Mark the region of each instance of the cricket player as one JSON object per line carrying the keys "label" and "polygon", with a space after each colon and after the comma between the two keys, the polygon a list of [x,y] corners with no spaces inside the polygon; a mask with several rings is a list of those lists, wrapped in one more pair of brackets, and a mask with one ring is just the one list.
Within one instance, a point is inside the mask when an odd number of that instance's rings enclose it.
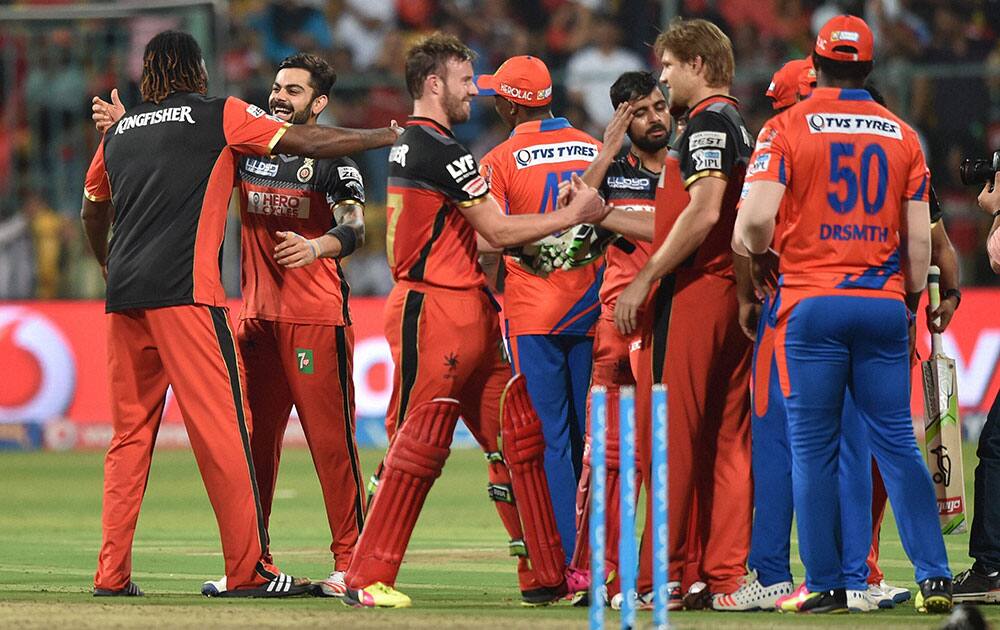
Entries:
{"label": "cricket player", "polygon": [[[819,86],[811,96],[769,121],[769,134],[758,143],[748,190],[738,221],[736,237],[754,255],[764,255],[772,241],[775,218],[786,189],[790,198],[779,248],[780,287],[774,298],[775,348],[779,380],[786,404],[792,460],[793,496],[809,595],[796,607],[799,612],[846,612],[847,606],[844,554],[838,533],[846,496],[828,480],[836,475],[846,388],[868,428],[870,444],[893,502],[905,550],[915,565],[920,590],[915,603],[921,612],[944,612],[951,609],[951,576],[937,519],[933,488],[914,439],[909,409],[908,311],[903,302],[904,291],[919,292],[924,285],[930,254],[927,169],[914,131],[860,89],[871,69],[873,39],[863,19],[839,15],[820,30],[813,56]],[[843,474],[868,477],[868,465]]]}
{"label": "cricket player", "polygon": [[541,422],[531,406],[523,376],[510,377],[495,301],[486,288],[486,279],[477,261],[477,233],[495,249],[524,244],[578,224],[599,222],[608,213],[596,190],[573,177],[566,206],[540,215],[506,215],[495,202],[473,156],[452,135],[451,126],[469,120],[471,100],[478,92],[473,80],[472,51],[455,37],[435,34],[416,43],[406,54],[406,83],[414,102],[413,114],[389,155],[387,255],[396,283],[386,305],[385,331],[394,359],[393,391],[387,421],[392,437],[370,513],[346,574],[345,603],[366,607],[406,607],[411,598],[393,588],[403,556],[426,494],[444,466],[459,413],[488,455],[491,494],[498,494],[497,507],[510,535],[524,540],[527,556],[517,559],[522,602],[531,605],[551,603],[566,594],[565,563],[543,466],[545,445]]}
{"label": "cricket player", "polygon": [[[669,489],[670,608],[682,606],[682,585],[689,587],[688,607],[708,607],[711,592],[731,592],[743,577],[750,532],[752,501],[748,381],[751,345],[738,326],[736,287],[730,246],[737,203],[753,141],[729,92],[734,66],[731,43],[724,33],[708,21],[677,19],[658,37],[655,47],[663,65],[661,81],[669,87],[669,108],[687,111],[687,126],[667,155],[657,190],[653,254],[618,297],[614,310],[615,325],[623,335],[638,335],[632,361],[637,384],[637,409],[648,409],[651,383],[665,383],[670,393],[668,403],[670,460]],[[644,600],[651,595],[651,568],[642,563],[638,586]],[[644,484],[650,481],[649,457],[641,458]]]}
{"label": "cricket player", "polygon": [[[364,242],[364,185],[356,164],[348,157],[324,160],[283,155],[267,157],[242,157],[237,172],[242,231],[242,306],[237,337],[246,367],[249,406],[255,420],[251,446],[265,524],[269,521],[283,437],[293,403],[296,407],[317,469],[333,541],[334,566],[330,576],[318,583],[320,595],[339,597],[344,591],[343,574],[364,521],[361,473],[355,438],[353,379],[353,337],[347,300],[349,289],[338,261]],[[282,61],[272,86],[269,107],[274,117],[295,124],[314,124],[326,106],[336,74],[322,58],[299,53]],[[96,99],[95,106],[109,126],[125,113],[114,91],[112,104]],[[214,596],[227,589],[225,578],[203,584],[203,593]],[[320,259],[321,273],[299,269]]]}
{"label": "cricket player", "polygon": [[108,352],[115,433],[106,457],[103,514],[103,538],[95,584],[95,595],[141,595],[141,591],[131,580],[131,546],[168,385],[173,386],[220,529],[229,596],[287,596],[311,591],[309,581],[282,574],[270,561],[266,528],[250,450],[252,423],[244,385],[243,362],[230,326],[218,261],[238,154],[267,155],[274,151],[330,158],[390,144],[398,134],[394,129],[349,130],[287,124],[238,99],[205,97],[207,78],[198,43],[188,34],[170,31],[155,36],[145,47],[141,89],[143,102],[106,133],[88,170],[82,216],[89,243],[107,275]]}
{"label": "cricket player", "polygon": [[[594,328],[600,311],[598,293],[605,267],[598,257],[592,263],[565,270],[557,268],[543,277],[520,260],[516,254],[505,256],[506,277],[503,314],[514,374],[524,374],[531,399],[542,420],[545,437],[545,469],[562,544],[567,558],[572,557],[576,536],[575,490],[581,473],[586,424],[586,402],[591,373]],[[481,170],[498,205],[509,215],[543,214],[555,210],[560,183],[582,174],[598,154],[601,145],[589,135],[572,127],[565,118],[554,118],[551,111],[552,83],[547,66],[535,56],[516,56],[505,61],[493,75],[480,75],[476,81],[480,96],[493,96],[495,111],[512,132],[509,138],[488,152],[482,159]]]}
{"label": "cricket player", "polygon": [[[631,238],[621,237],[608,248],[605,257],[606,267],[600,292],[601,312],[595,330],[591,386],[605,386],[608,390],[607,489],[607,547],[608,594],[614,596],[619,590],[617,575],[617,554],[619,534],[618,419],[617,393],[622,385],[636,385],[629,358],[628,341],[614,326],[614,305],[618,295],[648,260],[654,223],[654,199],[670,136],[671,120],[666,101],[656,78],[649,72],[632,71],[621,74],[609,90],[615,114],[605,131],[602,149],[582,177],[586,183],[599,187],[610,206],[623,212],[642,216],[645,222],[634,222],[643,233]],[[589,568],[590,425],[588,424],[587,442],[584,450],[583,469],[577,491],[577,537],[571,566],[584,572]],[[619,157],[626,135],[631,143],[628,152]]]}
{"label": "cricket player", "polygon": [[[339,597],[345,590],[343,575],[364,522],[364,490],[355,437],[353,366],[353,333],[348,302],[350,290],[339,262],[364,242],[364,184],[356,163],[347,157],[327,160],[278,155],[262,158],[243,157],[238,172],[242,235],[242,306],[237,338],[246,366],[248,398],[254,421],[251,447],[266,525],[270,516],[284,433],[293,403],[301,421],[319,479],[332,538],[333,568],[328,578],[319,582],[320,594]],[[272,115],[289,123],[314,125],[327,104],[336,75],[327,62],[312,55],[296,54],[280,63],[268,103]]]}

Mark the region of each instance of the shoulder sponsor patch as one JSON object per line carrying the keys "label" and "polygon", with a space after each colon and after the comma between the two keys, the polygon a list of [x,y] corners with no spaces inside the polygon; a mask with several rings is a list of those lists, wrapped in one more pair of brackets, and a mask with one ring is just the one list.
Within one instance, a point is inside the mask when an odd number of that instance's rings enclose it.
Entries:
{"label": "shoulder sponsor patch", "polygon": [[266,112],[261,108],[255,105],[249,104],[246,110],[249,114],[255,118],[259,118],[266,115]]}
{"label": "shoulder sponsor patch", "polygon": [[718,149],[702,149],[692,153],[692,157],[696,171],[713,170],[721,170],[722,166],[722,152]]}
{"label": "shoulder sponsor patch", "polygon": [[452,161],[446,165],[446,169],[456,183],[460,183],[471,175],[476,174],[478,176],[474,157],[468,153]]}
{"label": "shoulder sponsor patch", "polygon": [[766,171],[768,170],[771,157],[771,153],[764,153],[757,155],[747,172],[747,176]]}
{"label": "shoulder sponsor patch", "polygon": [[694,132],[690,137],[688,146],[690,151],[695,151],[702,148],[726,148],[726,142],[727,134],[723,132],[711,131]]}
{"label": "shoulder sponsor patch", "polygon": [[571,142],[554,143],[525,147],[512,152],[518,170],[541,164],[547,164],[574,161],[582,161],[591,162],[597,157],[598,151],[597,145],[585,142],[575,141]]}
{"label": "shoulder sponsor patch", "polygon": [[863,134],[873,135],[902,140],[902,133],[900,124],[892,120],[881,116],[840,113],[809,113],[804,116],[810,133]]}
{"label": "shoulder sponsor patch", "polygon": [[355,167],[349,166],[341,166],[337,168],[338,177],[341,179],[351,179],[359,181],[363,181],[360,172]]}

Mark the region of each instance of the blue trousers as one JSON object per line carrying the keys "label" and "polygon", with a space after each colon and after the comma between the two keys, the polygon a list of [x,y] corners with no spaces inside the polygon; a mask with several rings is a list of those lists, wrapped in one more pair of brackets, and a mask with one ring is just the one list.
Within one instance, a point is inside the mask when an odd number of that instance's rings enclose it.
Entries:
{"label": "blue trousers", "polygon": [[576,490],[582,468],[582,459],[586,428],[586,402],[592,367],[593,337],[578,335],[520,335],[510,338],[513,371],[524,375],[532,402],[541,419],[545,441],[545,470],[557,525],[568,562],[573,555],[576,536]]}
{"label": "blue trousers", "polygon": [[[757,571],[759,581],[765,586],[793,581],[790,569],[790,536],[793,516],[792,469],[785,404],[780,387],[777,366],[770,349],[762,350],[761,345],[770,343],[776,321],[776,308],[768,301],[764,302],[757,332],[758,343],[754,350],[754,372],[757,373],[757,361],[767,361],[770,372],[766,388],[755,388],[755,395],[767,396],[766,406],[754,403],[752,410],[752,472],[754,480],[754,512],[748,567]],[[842,417],[844,429],[840,445],[838,481],[846,500],[842,514],[840,530],[846,587],[853,590],[865,590],[868,575],[867,558],[871,537],[871,475],[845,475],[843,471],[860,470],[871,464],[866,425],[857,412],[848,392]]]}
{"label": "blue trousers", "polygon": [[[849,582],[845,574],[840,525],[851,498],[845,495],[838,480],[845,393],[849,391],[868,430],[869,445],[882,473],[906,553],[914,565],[916,580],[951,576],[938,519],[933,485],[914,438],[909,406],[910,369],[908,357],[907,314],[904,304],[896,299],[832,295],[807,298],[798,303],[778,328],[779,339],[784,326],[784,346],[790,392],[786,400],[789,442],[792,455],[793,496],[802,560],[806,567],[806,585],[812,591],[846,588]],[[870,465],[843,471],[847,477],[870,476]]]}

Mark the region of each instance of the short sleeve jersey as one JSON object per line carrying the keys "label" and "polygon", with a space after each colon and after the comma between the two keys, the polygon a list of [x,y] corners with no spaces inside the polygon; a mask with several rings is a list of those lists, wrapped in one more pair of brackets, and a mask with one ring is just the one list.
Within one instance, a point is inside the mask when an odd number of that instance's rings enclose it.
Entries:
{"label": "short sleeve jersey", "polygon": [[242,282],[243,302],[241,317],[302,324],[347,325],[351,324],[348,306],[349,287],[337,258],[322,258],[305,267],[288,269],[275,262],[274,249],[282,240],[277,235],[277,231],[293,231],[308,239],[320,237],[335,225],[333,208],[350,203],[364,206],[365,196],[363,180],[355,162],[346,157],[333,160],[318,160],[294,156],[278,155],[270,157],[243,157],[238,170],[242,232]]}
{"label": "short sleeve jersey", "polygon": [[459,208],[478,204],[488,198],[489,186],[479,173],[476,159],[446,128],[428,118],[410,117],[404,132],[390,150],[387,198],[387,257],[395,281],[419,282],[439,287],[461,289],[485,287],[485,277],[478,263],[476,233]]}
{"label": "short sleeve jersey", "polygon": [[725,180],[726,186],[718,220],[703,242],[681,268],[701,273],[709,273],[733,280],[731,244],[737,206],[752,148],[753,141],[740,114],[736,99],[716,94],[690,107],[686,129],[669,150],[656,194],[656,226],[654,236],[654,249],[658,248],[665,240],[677,219],[690,202],[689,188],[704,177],[713,177]]}
{"label": "short sleeve jersey", "polygon": [[96,152],[85,180],[85,195],[92,201],[111,200],[115,211],[109,248],[106,309],[111,312],[135,308],[149,308],[189,304],[224,305],[225,296],[220,277],[221,251],[238,154],[268,155],[289,125],[236,98],[213,98],[191,93],[174,93],[158,104],[146,102],[129,111],[106,134]]}
{"label": "short sleeve jersey", "polygon": [[[657,185],[660,175],[645,169],[635,154],[629,153],[616,159],[610,166],[601,185],[600,191],[609,204],[623,211],[653,213]],[[601,303],[608,312],[612,312],[618,296],[633,279],[648,260],[651,252],[651,243],[619,237],[608,249],[605,257],[606,267],[600,291]]]}
{"label": "short sleeve jersey", "polygon": [[927,167],[915,132],[891,112],[874,102],[866,91],[819,87],[806,99],[767,122],[770,132],[757,144],[747,182],[772,181],[785,184],[788,202],[780,246],[782,285],[813,290],[836,289],[867,289],[899,294],[904,291],[900,251],[900,232],[906,200],[928,201],[929,180]]}
{"label": "short sleeve jersey", "polygon": [[[551,118],[519,124],[508,139],[490,151],[483,159],[481,169],[499,206],[509,215],[527,215],[551,212],[556,209],[559,183],[570,179],[573,174],[582,174],[598,154],[601,144],[587,134],[572,127],[565,118]],[[592,335],[599,313],[599,289],[604,267],[599,261],[571,270],[556,270],[544,278],[527,271],[511,256],[506,258],[507,275],[504,292],[504,312],[507,336],[564,334],[571,335]]]}

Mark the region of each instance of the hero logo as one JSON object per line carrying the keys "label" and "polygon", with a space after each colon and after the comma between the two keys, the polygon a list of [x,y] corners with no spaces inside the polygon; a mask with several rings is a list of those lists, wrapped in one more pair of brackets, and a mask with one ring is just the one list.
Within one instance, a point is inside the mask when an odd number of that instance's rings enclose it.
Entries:
{"label": "hero logo", "polygon": [[596,145],[584,142],[565,142],[531,146],[520,149],[513,153],[518,170],[541,164],[546,164],[573,161],[580,161],[591,162],[597,157],[598,149]]}
{"label": "hero logo", "polygon": [[0,390],[0,423],[34,422],[48,422],[64,415],[71,404],[76,387],[76,360],[68,342],[61,331],[46,317],[26,307],[0,307],[0,352],[7,375]]}
{"label": "hero logo", "polygon": [[875,135],[902,140],[902,133],[900,125],[896,122],[886,118],[878,116],[826,113],[815,113],[805,116],[810,133],[863,134]]}
{"label": "hero logo", "polygon": [[402,143],[402,145],[391,147],[389,155],[389,162],[398,164],[402,167],[406,167],[406,156],[409,149],[408,145]]}
{"label": "hero logo", "polygon": [[461,157],[454,160],[445,166],[447,170],[456,183],[460,183],[471,174],[476,172],[475,158],[470,154],[466,154]]}
{"label": "hero logo", "polygon": [[716,148],[725,148],[726,144],[726,135],[724,132],[704,131],[692,134],[689,140],[689,150],[694,151],[703,148],[713,147]]}
{"label": "hero logo", "polygon": [[692,154],[696,171],[713,170],[721,170],[722,166],[722,152],[717,149],[702,149]]}
{"label": "hero logo", "polygon": [[831,34],[830,41],[833,42],[843,41],[852,42],[858,42],[860,38],[859,33],[852,31],[836,31]]}
{"label": "hero logo", "polygon": [[281,193],[257,191],[250,191],[248,195],[247,212],[255,214],[286,218],[309,219],[310,199],[306,197],[300,197]]}

